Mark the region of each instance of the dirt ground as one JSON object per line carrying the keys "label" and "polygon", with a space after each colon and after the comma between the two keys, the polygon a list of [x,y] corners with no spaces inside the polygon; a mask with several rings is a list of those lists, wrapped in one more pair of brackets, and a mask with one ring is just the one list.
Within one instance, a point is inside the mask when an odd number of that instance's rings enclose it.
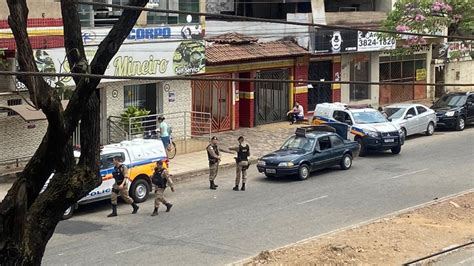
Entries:
{"label": "dirt ground", "polygon": [[382,219],[366,225],[328,235],[302,243],[289,246],[273,251],[263,251],[246,265],[265,264],[341,265],[345,264],[398,265],[442,250],[447,247],[466,243],[474,238],[474,192],[453,198],[389,218]]}

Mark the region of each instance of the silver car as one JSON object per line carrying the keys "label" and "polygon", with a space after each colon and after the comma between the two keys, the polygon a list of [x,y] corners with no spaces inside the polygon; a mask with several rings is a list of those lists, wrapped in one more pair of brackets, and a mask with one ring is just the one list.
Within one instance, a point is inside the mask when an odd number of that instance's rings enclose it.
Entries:
{"label": "silver car", "polygon": [[433,135],[436,125],[436,116],[435,112],[431,109],[423,105],[419,104],[395,104],[385,107],[384,111],[388,118],[393,122],[399,125],[405,136],[408,136],[416,134],[425,134],[429,136]]}

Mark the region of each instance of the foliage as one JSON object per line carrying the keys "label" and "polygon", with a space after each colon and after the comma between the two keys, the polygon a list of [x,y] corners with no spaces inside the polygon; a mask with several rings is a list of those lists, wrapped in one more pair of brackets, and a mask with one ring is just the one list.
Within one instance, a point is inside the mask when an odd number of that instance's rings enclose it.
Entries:
{"label": "foliage", "polygon": [[124,127],[124,128],[127,132],[131,132],[131,134],[141,134],[145,131],[140,120],[138,119],[132,119],[135,118],[145,116],[150,114],[150,111],[147,110],[143,108],[141,108],[134,106],[129,106],[121,115],[122,123]]}
{"label": "foliage", "polygon": [[[395,3],[393,10],[389,14],[387,19],[383,25],[385,29],[400,32],[424,33],[429,34],[442,34],[444,29],[448,29],[449,35],[458,35],[456,36],[471,35],[474,31],[474,2],[471,0],[400,0]],[[412,36],[400,34],[389,35],[404,43],[403,47],[409,49],[412,45],[426,44],[426,38],[419,36]]]}

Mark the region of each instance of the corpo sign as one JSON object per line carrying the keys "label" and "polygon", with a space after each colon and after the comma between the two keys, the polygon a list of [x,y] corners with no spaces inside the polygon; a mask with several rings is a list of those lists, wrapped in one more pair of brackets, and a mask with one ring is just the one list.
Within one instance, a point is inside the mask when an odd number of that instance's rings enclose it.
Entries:
{"label": "corpo sign", "polygon": [[133,28],[127,38],[129,40],[147,40],[151,39],[170,38],[171,36],[171,28],[169,27],[159,27],[155,28]]}

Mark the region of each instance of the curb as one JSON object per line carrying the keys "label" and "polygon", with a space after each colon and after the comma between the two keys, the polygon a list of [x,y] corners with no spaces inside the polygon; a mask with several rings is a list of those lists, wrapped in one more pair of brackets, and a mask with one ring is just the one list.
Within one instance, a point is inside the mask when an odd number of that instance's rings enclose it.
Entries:
{"label": "curb", "polygon": [[[171,177],[172,177],[174,182],[183,182],[192,179],[197,176],[199,176],[205,174],[209,172],[209,170],[207,167],[202,169],[176,174],[172,174]],[[232,163],[227,163],[219,165],[219,169],[222,170],[231,168],[236,166],[236,162],[230,162]],[[258,159],[256,158],[253,158],[248,160],[250,164],[254,164],[256,163]]]}
{"label": "curb", "polygon": [[2,184],[13,183],[17,178],[16,174],[20,172],[13,172],[15,173],[10,173],[2,175],[0,175],[0,184]]}
{"label": "curb", "polygon": [[[392,218],[401,214],[405,213],[436,204],[458,197],[462,196],[469,193],[473,193],[474,189],[469,189],[464,191],[454,194],[439,198],[423,203],[387,214],[358,223],[337,229],[324,233],[311,237],[294,242],[274,249],[262,250],[261,252],[265,251],[272,252],[276,251],[293,246],[301,245],[320,238],[339,233],[345,231],[353,229],[373,223],[386,219]],[[235,262],[224,264],[227,265],[242,265],[251,263],[253,259],[260,254],[260,252],[252,256]]]}

